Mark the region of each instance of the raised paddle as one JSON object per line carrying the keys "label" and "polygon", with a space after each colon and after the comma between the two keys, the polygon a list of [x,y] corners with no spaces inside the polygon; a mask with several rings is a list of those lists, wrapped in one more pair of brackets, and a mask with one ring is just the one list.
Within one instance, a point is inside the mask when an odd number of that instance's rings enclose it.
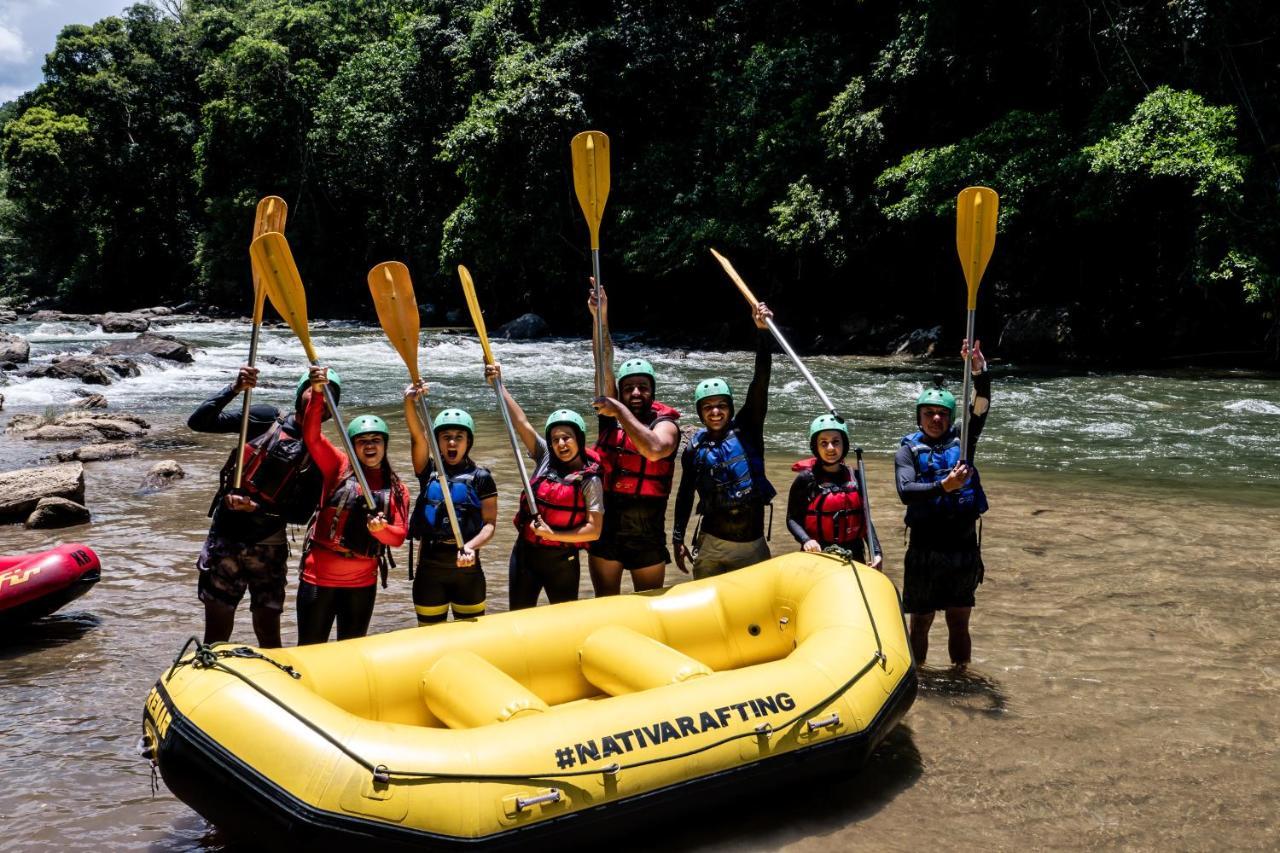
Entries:
{"label": "raised paddle", "polygon": [[[537,517],[537,503],[504,394],[501,377],[495,377],[493,385],[498,401],[498,407],[503,419],[515,458],[530,511]],[[458,272],[471,316],[482,348],[484,360],[487,365],[495,364],[487,335],[486,327],[475,290],[473,279],[465,266],[459,264]]]}
{"label": "raised paddle", "polygon": [[[855,446],[856,469],[857,483],[862,501],[865,524],[864,538],[866,549],[865,557],[868,565],[874,560],[875,556],[874,546],[877,538],[872,520],[868,490],[866,484],[866,477],[863,459],[863,449]],[[880,569],[883,571],[883,564]]]}
{"label": "raised paddle", "polygon": [[[589,229],[596,304],[600,305],[601,276],[599,242],[599,229],[610,186],[609,139],[604,133],[597,131],[586,131],[576,135],[571,142],[571,150],[575,191]],[[595,388],[597,397],[612,393],[612,389],[604,389],[604,368],[603,321],[602,312],[597,308],[593,346],[596,367]]]}
{"label": "raised paddle", "polygon": [[966,187],[958,194],[956,244],[967,287],[966,353],[963,376],[961,440],[961,458],[967,461],[970,405],[969,401],[972,379],[972,352],[974,343],[977,297],[979,286],[994,249],[999,203],[997,192],[985,187]]}
{"label": "raised paddle", "polygon": [[[367,279],[378,317],[384,331],[406,366],[412,383],[416,386],[420,378],[418,360],[420,337],[420,318],[412,281],[407,267],[401,262],[383,262],[370,269]],[[427,437],[428,445],[436,466],[446,512],[458,551],[462,551],[466,541],[462,536],[450,490],[445,465],[433,428],[433,421],[424,395],[419,394],[415,397],[417,404],[417,413]]]}
{"label": "raised paddle", "polygon": [[[767,327],[784,351],[791,359],[813,389],[828,412],[840,422],[844,423],[844,418],[838,414],[834,404],[786,340],[771,318],[766,318]],[[759,302],[728,259],[712,247],[710,251],[730,278],[733,281],[754,310],[758,306]]]}
{"label": "raised paddle", "polygon": [[[267,196],[257,204],[252,240],[265,233],[272,232],[283,233],[287,216],[287,204],[278,196]],[[250,345],[247,363],[249,367],[255,366],[257,349],[265,299],[265,291],[261,284],[257,269],[251,262],[254,291],[254,304]],[[242,482],[244,448],[246,443],[251,403],[252,388],[246,388],[244,393],[236,467],[234,479],[234,489],[240,489]]]}
{"label": "raised paddle", "polygon": [[[269,232],[256,238],[250,246],[251,259],[258,271],[268,299],[299,340],[311,365],[317,365],[318,361],[310,336],[304,289],[289,246],[283,234],[276,232]],[[376,511],[376,505],[351,441],[344,428],[340,411],[329,387],[327,383],[322,386],[327,406],[338,427],[338,432],[369,511]]]}

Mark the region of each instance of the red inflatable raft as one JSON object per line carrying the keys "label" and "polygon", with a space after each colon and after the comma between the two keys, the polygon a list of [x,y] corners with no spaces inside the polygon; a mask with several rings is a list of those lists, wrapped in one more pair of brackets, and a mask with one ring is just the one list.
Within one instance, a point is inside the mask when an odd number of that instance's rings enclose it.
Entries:
{"label": "red inflatable raft", "polygon": [[52,613],[87,592],[100,578],[100,564],[97,555],[86,545],[71,543],[41,553],[15,556],[0,556],[0,628],[27,622]]}

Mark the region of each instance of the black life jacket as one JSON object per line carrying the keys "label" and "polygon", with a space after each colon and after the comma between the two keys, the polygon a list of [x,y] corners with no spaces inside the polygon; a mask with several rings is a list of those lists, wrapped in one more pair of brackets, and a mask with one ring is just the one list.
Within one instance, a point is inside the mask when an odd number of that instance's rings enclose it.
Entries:
{"label": "black life jacket", "polygon": [[[263,433],[245,443],[244,458],[240,492],[255,500],[265,512],[282,516],[291,523],[303,523],[308,521],[319,503],[322,480],[315,468],[300,433],[294,435],[284,428],[290,416],[278,417]],[[220,473],[220,487],[210,507],[210,515],[234,488],[237,451],[232,449]]]}
{"label": "black life jacket", "polygon": [[344,477],[327,497],[315,517],[307,534],[308,546],[317,545],[346,556],[380,557],[386,547],[368,531],[367,524],[371,515],[380,512],[393,524],[396,518],[403,518],[407,511],[407,504],[402,489],[394,488],[394,481],[389,476],[387,487],[374,491],[373,496],[376,509],[371,513],[366,504],[357,478],[348,464]]}

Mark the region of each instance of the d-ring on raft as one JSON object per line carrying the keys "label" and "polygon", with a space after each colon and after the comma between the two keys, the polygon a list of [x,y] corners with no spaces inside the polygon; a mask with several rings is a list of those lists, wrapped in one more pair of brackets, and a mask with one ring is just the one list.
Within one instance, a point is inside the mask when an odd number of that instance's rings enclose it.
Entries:
{"label": "d-ring on raft", "polygon": [[341,642],[260,652],[223,643],[182,652],[145,701],[143,748],[172,792],[231,837],[332,847],[373,840],[384,849],[449,850],[566,843],[670,818],[676,806],[707,807],[719,794],[739,799],[748,789],[774,789],[827,772],[853,772],[900,719],[915,698],[916,681],[896,590],[882,573],[827,554],[794,553],[721,576],[649,593],[567,603]]}

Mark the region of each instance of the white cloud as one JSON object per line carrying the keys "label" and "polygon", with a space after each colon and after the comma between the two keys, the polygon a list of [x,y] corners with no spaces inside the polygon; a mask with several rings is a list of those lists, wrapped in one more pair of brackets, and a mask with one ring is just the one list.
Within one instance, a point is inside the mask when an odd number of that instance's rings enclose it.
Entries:
{"label": "white cloud", "polygon": [[40,83],[43,58],[53,48],[58,32],[67,25],[78,23],[90,24],[110,15],[119,15],[131,0],[12,0],[0,0],[0,103],[9,100]]}
{"label": "white cloud", "polygon": [[30,51],[25,45],[21,33],[0,21],[0,63],[9,64],[24,63],[29,57]]}

